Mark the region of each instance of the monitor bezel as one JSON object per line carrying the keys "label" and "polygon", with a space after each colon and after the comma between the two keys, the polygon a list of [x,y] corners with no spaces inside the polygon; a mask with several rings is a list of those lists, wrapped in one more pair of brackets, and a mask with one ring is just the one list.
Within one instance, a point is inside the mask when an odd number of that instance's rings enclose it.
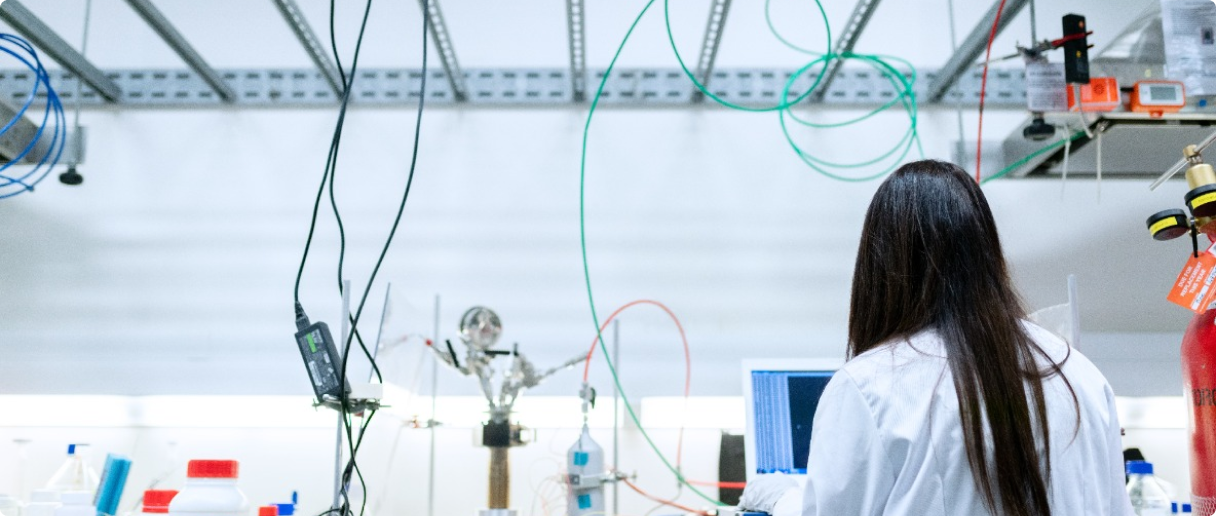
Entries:
{"label": "monitor bezel", "polygon": [[749,482],[756,476],[756,456],[754,394],[751,374],[755,371],[821,372],[830,372],[834,374],[846,363],[845,358],[835,358],[766,359],[756,359],[744,360],[742,364],[742,377],[746,425],[744,438],[745,452],[746,477]]}

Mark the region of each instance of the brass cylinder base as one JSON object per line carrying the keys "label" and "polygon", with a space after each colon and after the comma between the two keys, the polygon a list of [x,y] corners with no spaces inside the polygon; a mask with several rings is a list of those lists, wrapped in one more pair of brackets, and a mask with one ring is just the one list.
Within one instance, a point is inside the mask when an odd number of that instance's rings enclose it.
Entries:
{"label": "brass cylinder base", "polygon": [[510,505],[510,496],[509,447],[490,447],[491,457],[489,475],[489,486],[488,503],[490,509],[507,509]]}

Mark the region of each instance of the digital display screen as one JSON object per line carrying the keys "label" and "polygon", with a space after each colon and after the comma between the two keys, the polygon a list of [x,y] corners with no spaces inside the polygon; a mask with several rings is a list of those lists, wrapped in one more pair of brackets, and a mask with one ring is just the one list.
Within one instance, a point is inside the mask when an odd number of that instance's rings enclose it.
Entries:
{"label": "digital display screen", "polygon": [[835,371],[752,371],[755,432],[756,472],[761,474],[778,472],[790,474],[806,474],[814,415],[824,390]]}
{"label": "digital display screen", "polygon": [[1150,85],[1148,87],[1150,100],[1159,102],[1164,101],[1178,101],[1178,87],[1171,85]]}

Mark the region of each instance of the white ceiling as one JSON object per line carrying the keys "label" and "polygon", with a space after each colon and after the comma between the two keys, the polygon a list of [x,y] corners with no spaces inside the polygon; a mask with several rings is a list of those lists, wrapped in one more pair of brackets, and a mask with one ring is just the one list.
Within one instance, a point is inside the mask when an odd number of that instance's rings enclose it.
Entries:
{"label": "white ceiling", "polygon": [[[506,2],[448,0],[441,3],[461,65],[470,68],[543,67],[565,68],[568,64],[565,6],[561,0],[525,0]],[[153,0],[162,11],[213,66],[219,68],[309,67],[310,63],[270,0]],[[886,1],[878,9],[857,47],[857,51],[898,55],[920,66],[939,67],[951,53],[947,0]],[[122,0],[94,0],[89,58],[102,68],[183,68],[183,64]],[[733,2],[718,59],[720,67],[799,67],[806,58],[787,50],[768,34],[761,0]],[[379,0],[374,2],[361,63],[371,67],[417,67],[421,12],[415,0]],[[1060,16],[1071,11],[1086,15],[1095,32],[1091,40],[1099,50],[1154,0],[1037,0],[1039,38],[1060,37]],[[602,2],[587,1],[587,46],[590,67],[604,67],[645,1]],[[663,0],[656,0],[623,57],[626,66],[675,67],[663,25]],[[807,0],[771,0],[774,24],[793,41],[811,48],[823,48],[825,32],[813,3]],[[708,0],[682,0],[671,3],[672,28],[686,61],[695,61],[707,14]],[[24,4],[74,46],[80,42],[85,0],[25,0]],[[353,45],[364,2],[349,0],[337,3],[336,28],[341,51],[347,57]],[[994,44],[994,56],[1011,53],[1014,43],[1029,41],[1029,9],[1024,9]],[[991,3],[954,1],[960,40],[972,29]],[[328,38],[328,1],[297,0],[320,38]],[[838,31],[852,12],[853,2],[823,2],[832,25]]]}

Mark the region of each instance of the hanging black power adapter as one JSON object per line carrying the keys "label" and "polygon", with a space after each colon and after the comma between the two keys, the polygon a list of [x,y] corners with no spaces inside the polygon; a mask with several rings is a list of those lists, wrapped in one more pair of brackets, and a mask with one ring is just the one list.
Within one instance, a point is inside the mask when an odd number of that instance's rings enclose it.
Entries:
{"label": "hanging black power adapter", "polygon": [[342,361],[327,324],[323,322],[311,323],[300,304],[296,304],[296,322],[298,330],[295,337],[316,395],[318,402],[322,404],[341,400],[347,391],[340,378],[339,371],[342,365]]}

